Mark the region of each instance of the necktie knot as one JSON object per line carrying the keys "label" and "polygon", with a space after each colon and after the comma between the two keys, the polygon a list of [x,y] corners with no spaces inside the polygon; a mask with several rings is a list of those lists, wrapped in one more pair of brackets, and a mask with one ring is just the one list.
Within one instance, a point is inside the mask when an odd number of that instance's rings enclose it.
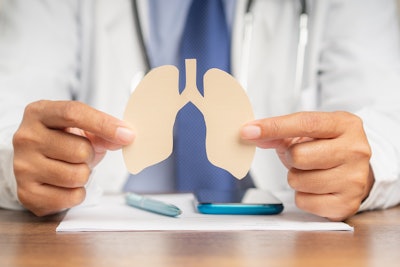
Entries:
{"label": "necktie knot", "polygon": [[[180,66],[181,74],[184,73],[185,59],[193,58],[197,59],[197,86],[203,95],[203,89],[202,78],[205,72],[211,68],[217,68],[230,73],[230,38],[223,5],[222,0],[193,0],[188,12],[185,26],[182,38],[180,50]],[[182,92],[185,83],[180,83]],[[180,76],[184,79],[184,74]]]}

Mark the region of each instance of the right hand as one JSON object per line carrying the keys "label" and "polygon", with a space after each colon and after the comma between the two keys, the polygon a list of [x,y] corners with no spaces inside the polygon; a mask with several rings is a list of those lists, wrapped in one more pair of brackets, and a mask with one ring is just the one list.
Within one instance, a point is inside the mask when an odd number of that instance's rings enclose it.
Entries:
{"label": "right hand", "polygon": [[14,171],[17,183],[18,198],[24,206],[38,216],[42,216],[58,212],[77,205],[85,199],[86,192],[84,187],[88,180],[92,169],[104,156],[107,150],[115,150],[134,141],[134,133],[125,122],[92,108],[82,103],[74,101],[39,101],[30,104],[26,107],[21,124],[13,137],[14,155]]}

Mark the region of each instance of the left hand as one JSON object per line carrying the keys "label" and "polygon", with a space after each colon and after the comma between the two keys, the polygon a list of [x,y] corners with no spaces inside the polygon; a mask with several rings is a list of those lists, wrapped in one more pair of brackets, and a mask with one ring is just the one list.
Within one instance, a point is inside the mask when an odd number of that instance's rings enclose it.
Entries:
{"label": "left hand", "polygon": [[241,131],[242,139],[252,142],[260,148],[275,148],[280,159],[288,170],[288,183],[296,192],[295,197],[296,205],[300,208],[311,213],[327,218],[333,221],[341,221],[349,217],[357,212],[361,203],[368,195],[374,182],[373,174],[369,164],[371,150],[360,118],[353,114],[345,112],[301,112],[288,115],[258,120],[246,124]]}

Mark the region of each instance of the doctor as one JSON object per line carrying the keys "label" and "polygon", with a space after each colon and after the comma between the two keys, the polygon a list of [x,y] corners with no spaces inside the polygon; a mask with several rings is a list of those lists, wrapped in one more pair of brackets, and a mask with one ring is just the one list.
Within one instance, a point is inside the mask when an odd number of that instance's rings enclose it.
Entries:
{"label": "doctor", "polygon": [[[240,132],[242,138],[259,146],[251,171],[256,186],[274,191],[293,189],[297,206],[304,210],[334,220],[342,220],[361,210],[391,207],[400,202],[400,56],[399,33],[395,0],[365,0],[307,1],[308,27],[308,40],[304,63],[299,69],[299,18],[303,1],[266,1],[254,0],[249,9],[247,1],[224,1],[227,22],[230,28],[232,39],[231,51],[232,73],[246,88],[258,119],[245,125]],[[128,177],[119,149],[135,140],[135,133],[120,119],[129,96],[132,81],[139,80],[147,70],[146,54],[152,67],[174,63],[179,40],[190,3],[186,1],[137,1],[137,17],[129,0],[40,1],[3,0],[0,5],[0,207],[15,209],[25,207],[40,216],[57,212],[81,203],[89,192],[84,188],[91,176],[107,191],[120,191]],[[133,182],[139,190],[170,191],[174,178],[169,159],[144,173]],[[141,32],[147,53],[142,50],[139,31]],[[296,87],[300,71],[301,87]]]}

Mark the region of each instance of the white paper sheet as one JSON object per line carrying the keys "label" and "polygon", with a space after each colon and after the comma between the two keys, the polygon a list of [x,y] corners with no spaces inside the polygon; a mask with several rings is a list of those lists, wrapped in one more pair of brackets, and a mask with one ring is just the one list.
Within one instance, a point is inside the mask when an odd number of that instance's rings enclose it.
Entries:
{"label": "white paper sheet", "polygon": [[125,204],[125,200],[123,195],[105,195],[101,197],[98,205],[92,206],[78,206],[68,211],[65,217],[56,229],[59,232],[96,231],[204,231],[257,230],[287,230],[310,231],[353,231],[353,228],[347,224],[340,222],[331,222],[326,219],[306,213],[294,207],[290,200],[285,201],[283,196],[277,195],[284,202],[285,208],[282,214],[276,215],[210,215],[200,214],[196,212],[193,204],[193,196],[190,194],[172,194],[168,195],[155,195],[150,197],[176,205],[183,211],[183,214],[175,218],[156,214],[134,208]]}

